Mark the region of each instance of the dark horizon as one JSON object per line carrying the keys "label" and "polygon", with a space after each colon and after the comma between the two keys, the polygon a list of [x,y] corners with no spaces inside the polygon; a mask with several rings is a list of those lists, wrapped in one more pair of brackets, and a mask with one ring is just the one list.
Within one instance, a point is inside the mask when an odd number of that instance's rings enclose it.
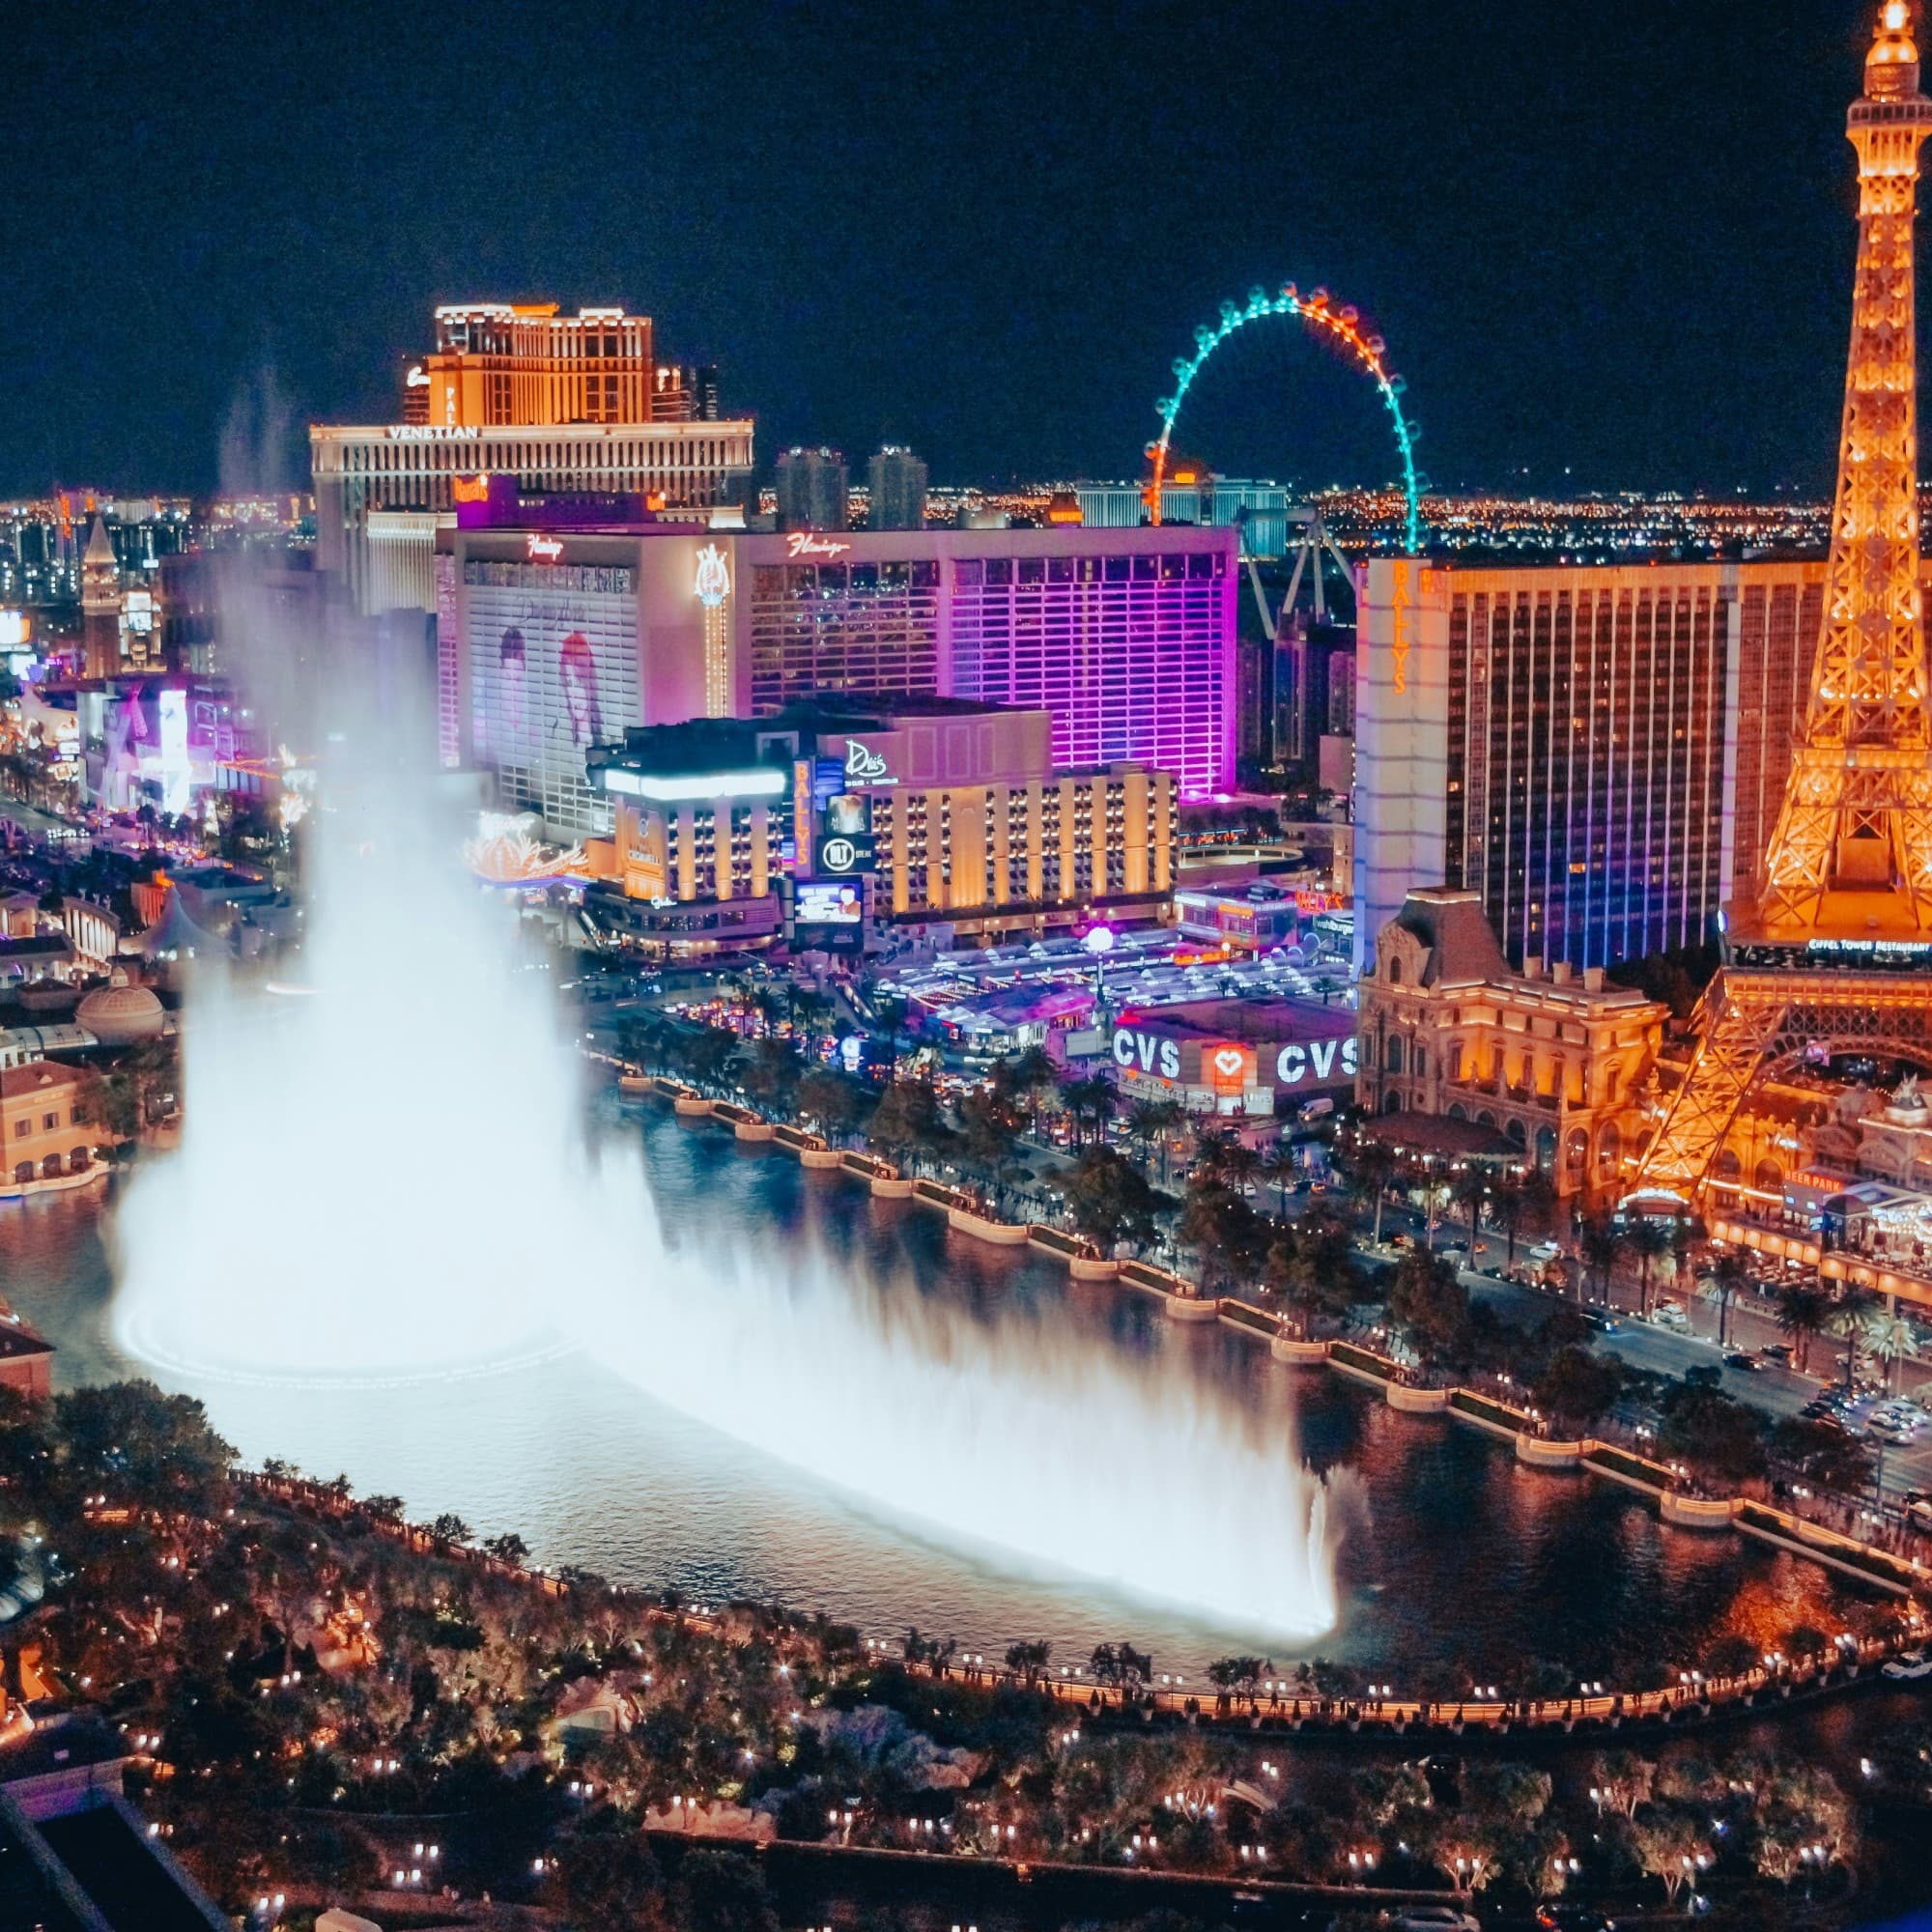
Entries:
{"label": "dark horizon", "polygon": [[[1419,459],[1441,489],[1829,495],[1849,313],[1855,181],[1842,125],[1869,31],[1871,0],[1634,1],[1574,20],[1518,1],[1309,0],[1295,17],[1241,0],[1212,15],[1153,0],[1085,14],[1010,16],[970,7],[769,7],[747,16],[623,6],[590,23],[489,7],[412,33],[361,0],[319,17],[193,1],[171,14],[76,35],[63,15],[14,21],[15,101],[0,134],[15,181],[56,190],[13,197],[0,221],[24,289],[11,308],[0,422],[0,491],[31,496],[54,482],[154,492],[306,484],[305,421],[394,421],[402,367],[428,346],[433,304],[472,298],[625,303],[656,318],[663,355],[719,363],[724,406],[757,417],[760,466],[792,441],[838,443],[858,474],[881,440],[911,443],[942,483],[1132,475],[1193,328],[1254,285],[1326,285],[1382,331],[1427,436]],[[1393,451],[1372,392],[1283,327],[1281,339],[1229,359],[1193,426],[1217,468],[1302,482],[1386,480]]]}

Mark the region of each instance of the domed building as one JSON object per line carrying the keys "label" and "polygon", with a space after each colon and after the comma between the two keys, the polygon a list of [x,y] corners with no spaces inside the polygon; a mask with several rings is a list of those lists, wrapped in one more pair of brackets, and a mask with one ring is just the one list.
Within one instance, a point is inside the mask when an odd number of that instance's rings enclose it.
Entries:
{"label": "domed building", "polygon": [[154,991],[144,986],[126,985],[100,988],[84,996],[75,1010],[75,1023],[91,1032],[105,1046],[124,1046],[157,1037],[165,1031],[166,1015]]}

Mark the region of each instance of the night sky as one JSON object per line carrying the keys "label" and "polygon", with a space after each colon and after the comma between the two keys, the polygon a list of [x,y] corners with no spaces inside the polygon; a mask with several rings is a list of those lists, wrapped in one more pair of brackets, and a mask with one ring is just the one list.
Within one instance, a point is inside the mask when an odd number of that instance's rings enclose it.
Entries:
{"label": "night sky", "polygon": [[[1438,485],[1576,488],[1829,489],[1848,316],[1854,187],[1842,114],[1859,86],[1870,0],[1191,0],[1191,4],[753,6],[276,4],[80,10],[14,3],[1,11],[0,242],[13,282],[0,323],[0,492],[36,493],[53,481],[159,490],[306,480],[305,421],[393,421],[400,370],[427,346],[433,303],[470,298],[626,303],[657,318],[662,354],[719,362],[726,406],[756,414],[761,458],[797,440],[837,441],[856,462],[883,438],[913,443],[947,481],[1132,473],[1193,327],[1257,283],[1325,284],[1382,330],[1427,434],[1420,457]],[[1209,462],[1303,480],[1383,481],[1394,462],[1370,393],[1286,331],[1235,360],[1198,423]]]}

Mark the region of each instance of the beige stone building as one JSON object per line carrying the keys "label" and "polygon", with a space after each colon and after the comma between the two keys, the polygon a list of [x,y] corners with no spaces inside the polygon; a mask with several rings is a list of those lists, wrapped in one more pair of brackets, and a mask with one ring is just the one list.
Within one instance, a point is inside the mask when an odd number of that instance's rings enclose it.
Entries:
{"label": "beige stone building", "polygon": [[1399,913],[1378,934],[1374,968],[1360,980],[1357,1098],[1364,1111],[1375,1115],[1418,1114],[1471,1123],[1537,1160],[1565,1197],[1614,1190],[1641,1129],[1634,1099],[1656,1061],[1667,1009],[1633,990],[1605,984],[1601,969],[1515,972],[1503,954],[1476,891],[1437,887],[1411,890]]}

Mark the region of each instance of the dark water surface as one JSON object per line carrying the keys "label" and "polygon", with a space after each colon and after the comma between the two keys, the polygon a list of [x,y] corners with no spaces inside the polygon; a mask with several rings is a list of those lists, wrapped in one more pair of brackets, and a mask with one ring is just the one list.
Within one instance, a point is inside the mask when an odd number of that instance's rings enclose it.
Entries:
{"label": "dark water surface", "polygon": [[[988,1320],[1033,1315],[1192,1378],[1251,1407],[1289,1454],[1343,1475],[1342,1620],[1309,1649],[1413,1683],[1421,1663],[1489,1679],[1532,1657],[1565,1662],[1577,1676],[1628,1682],[1644,1665],[1698,1663],[1716,1635],[1739,1629],[1767,1646],[1804,1620],[1833,1629],[1846,1589],[1818,1568],[1743,1540],[1664,1528],[1637,1497],[1604,1482],[1521,1469],[1506,1445],[1463,1425],[1395,1415],[1375,1393],[1321,1371],[1289,1369],[1231,1329],[1175,1327],[1143,1296],[1106,1285],[1075,1286],[1045,1258],[976,1245],[912,1204],[872,1202],[862,1187],[650,1112],[620,1123],[642,1137],[668,1241],[696,1250],[724,1225],[767,1245],[775,1269],[813,1244],[895,1295],[940,1297]],[[1121,1599],[1075,1578],[1008,1573],[995,1558],[952,1549],[646,1398],[584,1352],[484,1377],[381,1387],[254,1385],[156,1376],[205,1398],[215,1425],[252,1460],[277,1455],[324,1477],[345,1470],[361,1492],[397,1492],[419,1517],[454,1509],[481,1534],[516,1529],[543,1563],[578,1563],[641,1585],[675,1584],[699,1602],[746,1595],[831,1612],[883,1636],[915,1625],[990,1653],[1020,1637],[1048,1637],[1058,1659],[1083,1658],[1097,1640],[1131,1638],[1165,1669],[1192,1672],[1229,1649],[1268,1648],[1278,1664],[1293,1661],[1282,1646]],[[144,1371],[119,1354],[110,1333],[109,1201],[92,1193],[0,1207],[0,1291],[59,1345],[58,1385]],[[572,1267],[571,1229],[557,1226],[556,1268]],[[812,1394],[802,1390],[800,1427],[810,1427]]]}

